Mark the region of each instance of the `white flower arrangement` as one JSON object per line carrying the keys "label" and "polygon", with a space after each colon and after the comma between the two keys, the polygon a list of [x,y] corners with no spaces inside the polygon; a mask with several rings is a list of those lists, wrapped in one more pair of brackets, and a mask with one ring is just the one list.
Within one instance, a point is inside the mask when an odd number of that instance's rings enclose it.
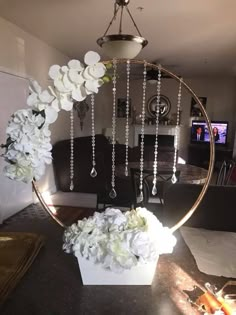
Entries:
{"label": "white flower arrangement", "polygon": [[160,254],[167,253],[172,253],[174,247],[176,243],[176,239],[172,234],[169,228],[163,226],[151,212],[144,208],[140,208],[122,213],[119,209],[108,208],[102,213],[95,212],[93,216],[87,219],[85,218],[72,225],[65,230],[63,240],[64,240],[63,249],[66,253],[73,253],[76,257],[81,256],[91,261],[96,264],[101,264],[102,267],[118,273],[135,266],[157,260]]}
{"label": "white flower arrangement", "polygon": [[55,122],[58,116],[60,110],[72,111],[74,101],[82,101],[90,94],[97,93],[99,88],[104,82],[105,78],[106,68],[104,64],[100,62],[100,56],[95,52],[90,51],[85,55],[84,60],[86,67],[78,60],[73,60],[69,61],[67,66],[54,65],[49,68],[49,77],[53,80],[53,87],[49,86],[47,90],[43,90],[36,81],[32,81],[30,87],[30,94],[27,100],[27,104],[30,108],[18,110],[12,116],[10,120],[6,131],[7,135],[7,143],[1,146],[7,150],[3,156],[9,164],[5,166],[3,171],[4,175],[12,179],[28,183],[34,179],[38,181],[45,172],[46,164],[52,163],[51,148],[51,133],[49,129],[49,125]]}

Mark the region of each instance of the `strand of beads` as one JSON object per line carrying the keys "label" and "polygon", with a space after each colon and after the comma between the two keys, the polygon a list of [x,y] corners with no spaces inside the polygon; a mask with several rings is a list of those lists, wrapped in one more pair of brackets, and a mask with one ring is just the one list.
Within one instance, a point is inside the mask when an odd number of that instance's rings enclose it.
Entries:
{"label": "strand of beads", "polygon": [[74,176],[74,115],[73,110],[74,112],[73,106],[70,112],[70,190],[73,191],[74,187],[74,180],[73,182]]}
{"label": "strand of beads", "polygon": [[113,104],[112,123],[112,171],[111,186],[112,188],[109,194],[110,198],[114,199],[117,195],[115,188],[115,151],[116,131],[116,86],[117,80],[116,82],[117,72],[117,60],[115,59],[113,59],[113,78],[112,76],[113,87],[112,92],[113,90]]}
{"label": "strand of beads", "polygon": [[140,182],[139,187],[140,193],[140,197],[139,199],[141,203],[143,200],[143,176],[144,158],[144,140],[145,122],[145,113],[146,95],[146,84],[147,64],[145,60],[144,62],[143,81],[143,92],[142,103],[141,122],[141,133],[140,152]]}
{"label": "strand of beads", "polygon": [[178,93],[177,108],[177,116],[176,120],[175,135],[175,144],[174,155],[173,170],[173,174],[171,180],[173,184],[177,182],[176,171],[177,158],[178,144],[179,133],[180,115],[181,98],[182,94],[182,83],[183,79],[181,78],[180,80]]}
{"label": "strand of beads", "polygon": [[95,177],[97,176],[97,172],[95,166],[96,166],[95,155],[95,119],[94,108],[95,98],[94,94],[91,94],[91,128],[92,146],[92,170],[91,168],[90,176],[94,178]]}
{"label": "strand of beads", "polygon": [[160,105],[160,101],[161,83],[161,65],[159,65],[158,70],[157,90],[157,98],[156,115],[156,122],[155,135],[154,154],[153,174],[153,183],[152,194],[155,195],[157,194],[157,190],[156,186],[157,180],[157,174],[158,158],[157,160],[158,154],[158,141],[159,125],[159,121]]}
{"label": "strand of beads", "polygon": [[130,111],[129,107],[130,105],[129,100],[130,92],[129,94],[130,86],[130,60],[127,60],[126,64],[127,76],[127,90],[126,107],[126,120],[125,137],[125,176],[128,176],[128,159],[129,139],[129,117]]}

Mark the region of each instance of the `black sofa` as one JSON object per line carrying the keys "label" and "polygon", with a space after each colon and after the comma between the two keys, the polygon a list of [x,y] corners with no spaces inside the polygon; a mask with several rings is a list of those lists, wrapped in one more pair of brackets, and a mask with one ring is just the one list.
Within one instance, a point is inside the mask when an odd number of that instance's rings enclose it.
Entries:
{"label": "black sofa", "polygon": [[[74,139],[74,192],[95,193],[98,195],[99,203],[110,204],[114,204],[128,206],[132,205],[134,198],[134,194],[132,184],[129,177],[115,177],[116,185],[117,197],[113,200],[109,198],[109,193],[111,189],[112,161],[112,146],[104,135],[96,135],[95,139],[96,143],[96,167],[97,175],[94,179],[89,175],[92,168],[91,136],[85,137],[79,137]],[[70,140],[58,141],[53,147],[52,153],[55,178],[57,189],[63,192],[70,192]],[[125,145],[116,143],[115,146],[116,157],[115,158],[115,164],[117,165],[125,163]],[[159,153],[158,156],[160,160],[171,161],[173,160],[174,149],[169,147],[164,147],[159,149]],[[136,162],[140,160],[140,147],[129,148],[129,161]],[[145,147],[144,160],[152,160],[154,155],[154,147]]]}
{"label": "black sofa", "polygon": [[[112,159],[111,161],[112,146],[107,139],[107,138],[102,135],[96,135],[95,142],[96,140],[96,166],[97,176],[94,178],[90,176],[92,165],[91,137],[79,137],[74,139],[74,192],[93,193],[97,194],[101,202],[114,203],[114,201],[109,199],[108,195],[111,189],[111,173]],[[52,151],[54,171],[56,184],[58,190],[64,192],[70,192],[70,140],[63,140],[55,144]],[[118,195],[115,201],[115,203],[123,203],[126,201],[131,200],[130,196],[132,193],[132,186],[128,178],[116,178],[116,188]],[[115,144],[116,156],[116,165],[125,163],[125,146],[121,144]],[[132,159],[131,154],[131,149],[129,148],[130,161]]]}

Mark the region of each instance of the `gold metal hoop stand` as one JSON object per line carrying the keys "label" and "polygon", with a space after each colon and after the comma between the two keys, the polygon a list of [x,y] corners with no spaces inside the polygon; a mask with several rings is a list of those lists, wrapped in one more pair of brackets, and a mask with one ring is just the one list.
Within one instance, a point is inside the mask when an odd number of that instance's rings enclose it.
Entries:
{"label": "gold metal hoop stand", "polygon": [[[167,74],[178,82],[182,81],[182,84],[185,88],[192,96],[197,104],[199,105],[201,113],[202,113],[205,120],[207,124],[210,135],[210,158],[208,171],[206,180],[201,191],[194,204],[184,216],[184,217],[177,222],[172,228],[171,226],[171,231],[174,232],[182,226],[193,214],[202,200],[208,188],[213,171],[214,168],[215,150],[214,138],[212,129],[209,118],[208,119],[207,113],[200,100],[195,93],[184,80],[168,70],[162,67],[161,66],[161,71]],[[61,226],[65,228],[66,227],[52,212],[44,200],[34,181],[33,184],[33,188],[43,207],[57,223]],[[145,62],[144,60],[137,60],[133,59],[135,60],[130,60],[130,63],[135,64],[144,64]],[[154,69],[158,70],[158,65],[146,62],[146,65]],[[117,63],[122,64],[126,63],[127,59],[116,59]],[[112,60],[102,62],[106,64],[112,63]]]}

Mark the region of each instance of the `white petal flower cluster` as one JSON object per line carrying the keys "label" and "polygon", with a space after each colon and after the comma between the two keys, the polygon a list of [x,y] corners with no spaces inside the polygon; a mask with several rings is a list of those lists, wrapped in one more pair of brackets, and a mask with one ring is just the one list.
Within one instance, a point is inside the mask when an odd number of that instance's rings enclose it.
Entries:
{"label": "white petal flower cluster", "polygon": [[93,216],[79,221],[66,229],[64,233],[64,239],[63,250],[68,253],[74,253],[75,256],[81,256],[92,261],[96,264],[99,263],[104,267],[116,272],[121,272],[126,269],[129,269],[139,264],[157,260],[159,255],[165,253],[171,253],[176,243],[176,239],[171,233],[169,229],[163,226],[154,215],[145,208],[140,208],[122,213],[119,209],[107,208],[104,212],[100,213],[96,212]]}
{"label": "white petal flower cluster", "polygon": [[31,109],[22,109],[15,112],[8,124],[6,132],[8,137],[8,141],[9,143],[6,152],[4,156],[7,161],[11,163],[5,167],[3,171],[5,175],[11,179],[22,181],[27,183],[33,180],[33,178],[38,179],[45,173],[45,164],[50,164],[52,159],[51,152],[52,147],[50,141],[50,137],[51,133],[48,128],[48,124],[45,122],[45,118],[38,112]]}
{"label": "white petal flower cluster", "polygon": [[42,91],[42,89],[40,85],[39,85],[37,81],[32,81],[30,87],[30,92],[31,92],[28,98],[27,99],[27,104],[32,107],[32,109],[39,112],[44,111],[45,118],[45,122],[49,124],[54,123],[58,117],[58,113],[59,109],[55,106],[54,105],[53,100],[56,98],[47,90]]}
{"label": "white petal flower cluster", "polygon": [[49,70],[49,74],[50,78],[54,80],[54,90],[51,91],[55,98],[51,105],[55,108],[67,110],[71,110],[73,105],[73,100],[78,101],[82,101],[89,95],[94,93],[98,93],[98,89],[103,83],[102,77],[105,75],[106,69],[103,63],[100,63],[100,56],[96,52],[90,51],[85,54],[84,60],[86,67],[78,60],[73,60],[69,61],[67,66],[63,66],[55,65],[51,66]]}
{"label": "white petal flower cluster", "polygon": [[4,169],[4,174],[11,179],[22,181],[28,183],[34,179],[38,180],[44,174],[46,164],[50,164],[52,160],[51,151],[51,133],[49,130],[49,125],[55,122],[58,116],[58,112],[62,109],[69,111],[73,108],[73,101],[81,101],[85,99],[87,95],[98,92],[99,87],[104,83],[102,79],[106,71],[106,67],[100,62],[100,57],[96,52],[89,51],[84,58],[86,68],[79,60],[71,60],[67,66],[61,66],[55,65],[50,68],[49,75],[54,81],[54,87],[49,86],[47,90],[42,90],[41,86],[35,81],[32,81],[30,87],[30,94],[27,100],[27,104],[31,108],[19,110],[13,114],[8,124],[6,132],[8,137],[5,145],[1,145],[7,150],[3,156],[9,164]]}

